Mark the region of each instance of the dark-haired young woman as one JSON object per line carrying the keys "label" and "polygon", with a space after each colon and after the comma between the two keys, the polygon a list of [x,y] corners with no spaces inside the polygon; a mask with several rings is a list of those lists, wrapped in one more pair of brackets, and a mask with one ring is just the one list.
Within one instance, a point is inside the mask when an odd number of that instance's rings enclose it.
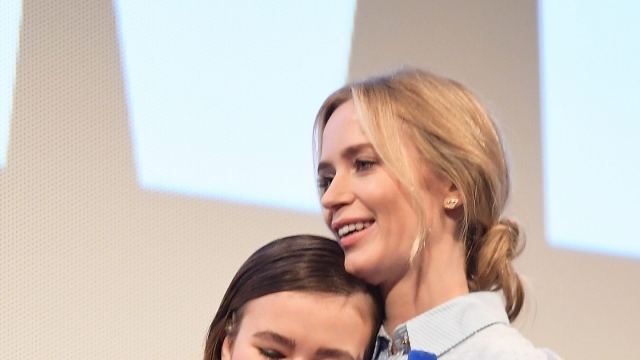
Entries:
{"label": "dark-haired young woman", "polygon": [[228,288],[210,327],[205,349],[204,360],[251,360],[288,359],[311,360],[366,360],[370,358],[375,338],[383,318],[383,306],[377,290],[344,270],[344,253],[336,241],[318,236],[298,235],[275,240],[256,251],[239,269]]}

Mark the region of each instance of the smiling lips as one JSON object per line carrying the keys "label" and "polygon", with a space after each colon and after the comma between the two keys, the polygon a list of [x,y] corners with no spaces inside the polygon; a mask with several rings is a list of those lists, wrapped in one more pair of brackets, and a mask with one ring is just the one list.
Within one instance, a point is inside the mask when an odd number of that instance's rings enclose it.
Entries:
{"label": "smiling lips", "polygon": [[337,232],[340,238],[369,227],[372,223],[371,221],[368,221],[364,222],[359,222],[348,224],[343,225],[338,228]]}

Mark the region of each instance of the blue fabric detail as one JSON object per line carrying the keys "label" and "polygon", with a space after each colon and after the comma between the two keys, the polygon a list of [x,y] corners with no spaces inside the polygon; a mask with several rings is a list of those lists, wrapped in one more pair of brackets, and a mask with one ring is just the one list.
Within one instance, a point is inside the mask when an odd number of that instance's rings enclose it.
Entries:
{"label": "blue fabric detail", "polygon": [[437,360],[437,356],[435,354],[424,351],[415,350],[411,350],[408,355],[408,360]]}

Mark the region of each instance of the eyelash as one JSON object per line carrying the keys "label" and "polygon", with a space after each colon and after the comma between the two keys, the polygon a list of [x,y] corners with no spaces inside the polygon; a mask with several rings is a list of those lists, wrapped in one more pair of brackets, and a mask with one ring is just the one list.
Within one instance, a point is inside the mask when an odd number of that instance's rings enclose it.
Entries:
{"label": "eyelash", "polygon": [[279,360],[285,358],[285,355],[275,350],[262,348],[258,348],[261,355],[268,359],[273,360]]}
{"label": "eyelash", "polygon": [[[372,160],[367,160],[355,159],[352,165],[356,172],[360,173],[365,172],[369,170],[379,162]],[[317,182],[317,187],[323,195],[327,190],[333,181],[333,177],[327,176],[319,176]]]}
{"label": "eyelash", "polygon": [[317,186],[321,193],[324,194],[327,190],[329,186],[330,186],[333,179],[332,177],[320,176],[319,177],[317,181]]}
{"label": "eyelash", "polygon": [[359,172],[366,171],[368,170],[376,164],[376,161],[355,159],[353,163],[354,168]]}

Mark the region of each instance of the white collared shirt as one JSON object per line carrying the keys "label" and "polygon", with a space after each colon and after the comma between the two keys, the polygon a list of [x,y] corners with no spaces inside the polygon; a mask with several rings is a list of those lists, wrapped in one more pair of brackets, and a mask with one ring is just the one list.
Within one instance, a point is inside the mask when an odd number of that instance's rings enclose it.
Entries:
{"label": "white collared shirt", "polygon": [[527,360],[561,360],[558,356],[550,350],[536,348],[515,329],[511,328],[500,293],[483,291],[469,294],[455,298],[428,311],[400,325],[394,332],[394,341],[398,350],[394,356],[391,352],[391,339],[384,329],[380,330],[374,353],[374,360],[407,360],[409,350],[420,350],[435,354],[439,359],[450,360],[472,359],[477,360],[508,360],[518,359]]}

